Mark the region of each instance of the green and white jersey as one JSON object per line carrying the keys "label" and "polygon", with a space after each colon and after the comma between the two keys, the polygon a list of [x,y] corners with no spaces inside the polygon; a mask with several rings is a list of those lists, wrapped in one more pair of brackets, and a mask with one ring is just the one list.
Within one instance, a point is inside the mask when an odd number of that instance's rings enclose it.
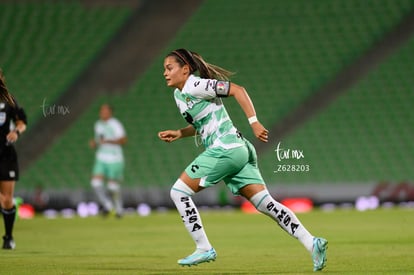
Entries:
{"label": "green and white jersey", "polygon": [[226,149],[236,148],[244,145],[244,142],[237,130],[234,126],[219,96],[227,96],[229,91],[230,84],[226,81],[220,81],[213,79],[203,79],[194,75],[190,75],[182,90],[176,89],[174,95],[177,105],[184,119],[189,123],[193,125],[197,132],[201,137],[202,142],[205,148],[211,148],[220,147]]}
{"label": "green and white jersey", "polygon": [[100,140],[116,140],[126,136],[125,130],[123,126],[120,121],[115,118],[111,118],[106,121],[98,120],[95,124],[94,128],[95,136],[95,140],[98,144],[98,148],[96,152],[96,159],[107,163],[124,162],[123,151],[122,146],[118,144],[110,144],[108,143],[100,144]]}

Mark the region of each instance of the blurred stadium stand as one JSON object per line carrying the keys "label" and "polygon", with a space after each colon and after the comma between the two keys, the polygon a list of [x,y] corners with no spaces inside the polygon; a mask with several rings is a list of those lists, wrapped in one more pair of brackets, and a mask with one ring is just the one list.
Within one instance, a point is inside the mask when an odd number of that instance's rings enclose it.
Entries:
{"label": "blurred stadium stand", "polygon": [[25,107],[32,123],[28,125],[30,127],[44,116],[41,106],[44,99],[46,104],[54,104],[61,94],[65,92],[76,79],[80,77],[85,68],[91,63],[120,27],[131,12],[128,8],[122,7],[115,8],[97,7],[89,10],[76,1],[31,1],[23,4],[15,1],[6,1],[6,3],[0,3],[1,30],[0,35],[1,39],[0,52],[1,64],[6,73],[10,88]]}
{"label": "blurred stadium stand", "polygon": [[[171,92],[165,85],[162,75],[162,61],[166,53],[175,48],[185,47],[200,52],[208,61],[238,72],[232,80],[246,87],[255,103],[259,118],[271,131],[271,142],[266,146],[257,144],[261,169],[270,189],[280,197],[301,195],[311,197],[317,202],[350,200],[359,195],[368,195],[379,182],[395,183],[412,180],[413,174],[409,168],[414,164],[412,139],[414,132],[411,126],[414,118],[409,107],[414,98],[412,77],[414,52],[412,29],[414,2],[410,0],[288,1],[227,1],[209,0],[201,3],[197,1],[140,1],[137,5],[106,8],[109,4],[84,6],[76,2],[49,2],[22,4],[1,4],[2,21],[14,28],[1,30],[0,37],[8,42],[1,51],[0,56],[11,89],[29,111],[33,125],[19,146],[24,169],[17,190],[26,197],[38,184],[54,194],[72,194],[70,203],[89,198],[89,179],[94,155],[87,146],[100,103],[108,101],[115,107],[115,115],[125,123],[129,139],[126,149],[127,165],[124,196],[128,203],[147,202],[154,205],[169,205],[168,189],[183,169],[202,149],[195,146],[193,139],[181,140],[174,144],[163,144],[155,136],[160,129],[183,127],[183,123],[176,109]],[[233,99],[226,99],[225,103],[235,123],[245,136],[254,141],[252,133],[244,115]],[[50,104],[69,107],[71,114],[66,116],[53,115],[43,118],[40,106],[46,96]],[[275,150],[280,141],[282,148],[303,150],[304,159],[278,161]],[[204,192],[197,200],[215,204],[223,192],[223,185]],[[311,171],[273,173],[279,165],[309,164]],[[83,17],[76,21],[78,36],[69,24],[65,27],[53,22],[71,22],[74,13]],[[22,25],[15,26],[13,13],[22,14],[21,10],[31,10],[19,19]],[[353,79],[339,77],[343,72],[356,67]],[[363,59],[380,47],[387,49],[368,59]],[[223,203],[234,203],[232,196],[224,195]],[[47,41],[54,41],[57,49],[53,50]],[[32,37],[41,37],[36,46],[30,45],[37,40]],[[48,18],[45,6],[53,10]],[[335,89],[325,89],[334,81]],[[320,100],[325,104],[309,104]],[[47,30],[51,23],[56,30]],[[35,35],[27,29],[36,29]]]}

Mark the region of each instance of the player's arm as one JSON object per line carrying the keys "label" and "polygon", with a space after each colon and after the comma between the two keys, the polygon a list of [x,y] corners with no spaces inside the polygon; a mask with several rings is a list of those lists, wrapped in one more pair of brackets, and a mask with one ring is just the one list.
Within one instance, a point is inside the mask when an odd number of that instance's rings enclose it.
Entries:
{"label": "player's arm", "polygon": [[26,129],[27,121],[27,117],[25,112],[23,108],[20,108],[17,104],[17,102],[15,102],[15,113],[13,119],[13,120],[15,124],[15,128],[11,131],[8,134],[6,138],[10,143],[16,142],[19,137]]}
{"label": "player's arm", "polygon": [[190,124],[189,125],[185,127],[178,130],[170,130],[162,131],[158,133],[158,137],[162,140],[166,142],[172,142],[178,139],[186,137],[193,136],[196,134],[196,131],[194,127]]}
{"label": "player's arm", "polygon": [[244,87],[238,85],[233,83],[230,83],[228,94],[228,96],[233,96],[241,107],[246,116],[247,117],[255,135],[258,139],[264,142],[268,142],[268,130],[264,128],[264,126],[257,120],[255,109],[253,104],[247,92]]}
{"label": "player's arm", "polygon": [[27,123],[27,116],[23,108],[19,107],[19,106],[16,101],[15,103],[16,109],[16,113],[14,121],[15,121],[15,127],[14,131],[15,131],[19,134],[23,133],[26,129]]}
{"label": "player's arm", "polygon": [[127,139],[125,130],[122,124],[117,120],[115,120],[112,124],[113,129],[115,133],[115,137],[111,139],[108,139],[102,138],[100,141],[101,144],[105,143],[110,144],[123,145],[127,143]]}
{"label": "player's arm", "polygon": [[98,136],[97,131],[97,125],[95,122],[94,129],[94,137],[90,139],[88,143],[90,148],[92,149],[96,149],[97,146],[99,141],[97,137]]}
{"label": "player's arm", "polygon": [[102,143],[112,144],[123,145],[127,143],[127,137],[125,136],[120,138],[114,139],[105,139],[100,142]]}
{"label": "player's arm", "polygon": [[25,132],[26,128],[26,123],[22,120],[18,120],[14,123],[16,124],[14,131],[20,133],[18,134],[23,134],[21,133]]}

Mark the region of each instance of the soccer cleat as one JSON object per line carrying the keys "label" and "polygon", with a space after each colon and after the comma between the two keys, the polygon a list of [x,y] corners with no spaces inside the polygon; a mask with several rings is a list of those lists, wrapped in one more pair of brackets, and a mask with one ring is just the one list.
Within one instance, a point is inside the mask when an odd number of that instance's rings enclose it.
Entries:
{"label": "soccer cleat", "polygon": [[7,236],[3,236],[3,247],[1,248],[6,249],[15,249],[16,246],[14,241],[12,237]]}
{"label": "soccer cleat", "polygon": [[112,213],[113,212],[106,209],[107,208],[102,208],[100,212],[101,216],[104,218],[105,218],[109,217]]}
{"label": "soccer cleat", "polygon": [[197,250],[192,254],[186,257],[187,258],[180,259],[178,260],[178,264],[182,266],[190,266],[195,265],[206,262],[215,261],[217,254],[214,248],[211,248],[211,249],[207,251],[203,251]]}
{"label": "soccer cleat", "polygon": [[314,237],[313,242],[312,256],[313,264],[313,270],[315,271],[319,271],[323,269],[326,265],[327,258],[326,255],[327,246],[328,242],[326,239]]}

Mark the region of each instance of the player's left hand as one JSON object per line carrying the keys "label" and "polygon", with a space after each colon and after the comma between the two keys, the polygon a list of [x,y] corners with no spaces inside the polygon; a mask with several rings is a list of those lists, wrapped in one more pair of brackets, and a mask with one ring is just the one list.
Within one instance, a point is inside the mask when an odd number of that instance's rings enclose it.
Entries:
{"label": "player's left hand", "polygon": [[269,133],[267,129],[258,121],[253,123],[252,122],[251,126],[255,135],[260,141],[264,142],[268,142],[268,133]]}
{"label": "player's left hand", "polygon": [[6,138],[9,143],[13,143],[16,142],[19,136],[16,131],[11,131],[7,134]]}

